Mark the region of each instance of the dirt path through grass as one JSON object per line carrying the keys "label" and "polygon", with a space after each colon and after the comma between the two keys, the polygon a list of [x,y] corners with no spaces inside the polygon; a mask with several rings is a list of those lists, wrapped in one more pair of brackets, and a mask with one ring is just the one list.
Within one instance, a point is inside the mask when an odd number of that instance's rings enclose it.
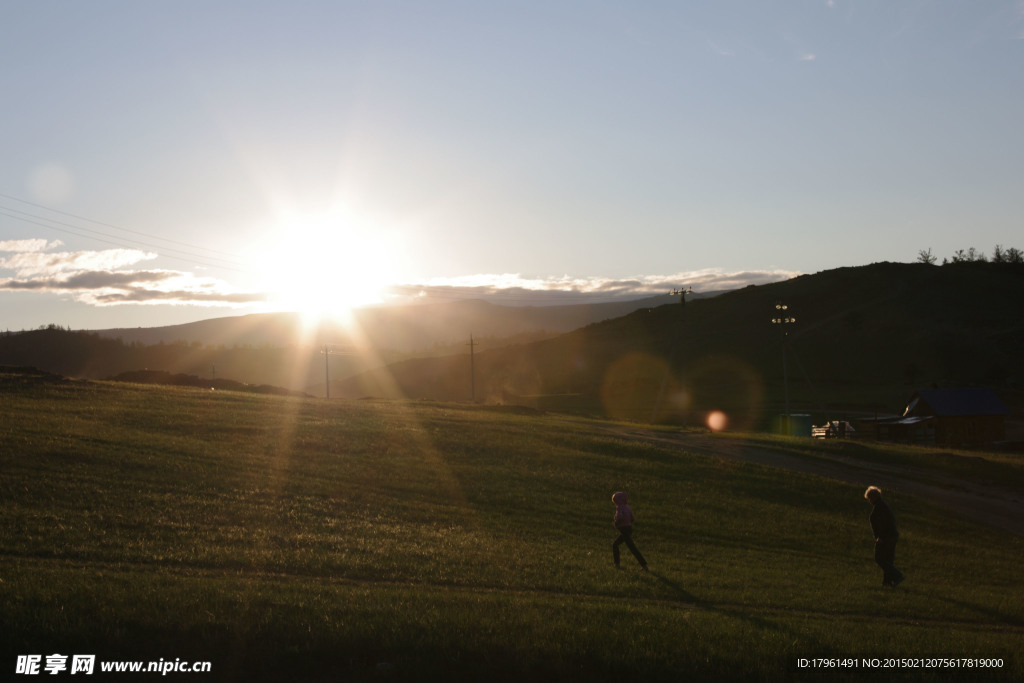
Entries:
{"label": "dirt path through grass", "polygon": [[941,473],[915,467],[891,465],[820,451],[812,455],[797,455],[747,443],[741,439],[726,436],[687,432],[669,433],[645,429],[639,426],[609,425],[601,428],[616,436],[662,445],[676,446],[694,454],[755,463],[767,466],[812,474],[866,487],[871,484],[917,496],[976,521],[1019,535],[1024,537],[1024,492],[1012,488],[966,481]]}

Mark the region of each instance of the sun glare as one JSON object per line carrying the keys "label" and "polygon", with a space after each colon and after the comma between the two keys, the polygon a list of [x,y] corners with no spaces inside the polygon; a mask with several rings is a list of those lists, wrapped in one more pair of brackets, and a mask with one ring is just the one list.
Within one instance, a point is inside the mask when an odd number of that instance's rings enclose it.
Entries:
{"label": "sun glare", "polygon": [[291,216],[281,220],[275,234],[269,236],[260,259],[261,281],[273,308],[301,313],[308,324],[327,319],[342,321],[348,318],[353,308],[382,302],[388,284],[393,282],[396,274],[396,250],[386,235],[367,226],[336,215],[317,217]]}

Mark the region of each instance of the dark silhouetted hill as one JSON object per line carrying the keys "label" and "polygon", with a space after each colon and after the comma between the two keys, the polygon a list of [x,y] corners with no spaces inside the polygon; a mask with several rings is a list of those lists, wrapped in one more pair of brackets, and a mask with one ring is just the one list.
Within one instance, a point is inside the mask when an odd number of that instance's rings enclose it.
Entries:
{"label": "dark silhouetted hill", "polygon": [[[1024,317],[1019,313],[1024,294],[1024,268],[1019,264],[973,263],[943,265],[881,263],[868,266],[831,270],[768,285],[752,286],[712,298],[636,311],[623,317],[591,325],[553,339],[476,354],[473,364],[477,400],[570,408],[635,419],[697,419],[711,410],[723,410],[736,422],[762,425],[770,414],[784,409],[782,330],[771,322],[780,301],[797,323],[785,326],[789,332],[786,370],[792,411],[897,411],[912,390],[925,386],[988,385],[1013,394],[1024,377]],[[410,360],[338,382],[331,395],[427,398],[442,400],[469,400],[473,391],[468,349],[454,357]]]}
{"label": "dark silhouetted hill", "polygon": [[[450,345],[436,342],[419,357],[371,349],[349,356],[330,356],[331,397],[361,398],[367,396],[485,402],[592,413],[645,421],[699,422],[711,410],[723,411],[732,427],[760,427],[785,408],[787,392],[791,411],[830,416],[898,412],[913,391],[925,387],[986,386],[995,389],[1017,418],[1021,411],[1020,388],[1024,373],[1024,317],[1019,312],[1024,295],[1024,265],[1012,263],[965,262],[946,265],[884,263],[826,271],[777,283],[750,287],[709,298],[648,306],[618,317],[588,322],[567,333],[523,333],[518,344],[476,333],[478,320],[492,320],[492,331],[522,330],[524,320],[539,325],[535,312],[472,302],[448,306],[431,317],[428,309],[417,310],[414,318],[392,318],[395,339],[426,339],[444,329],[459,328]],[[148,343],[56,328],[0,335],[0,364],[30,366],[69,377],[103,378],[140,370],[228,379],[251,385],[272,385],[323,396],[325,363],[317,349],[276,346],[265,340],[261,345],[241,345],[241,330],[275,329],[288,334],[287,317],[277,316],[269,329],[248,318],[204,321],[211,340]],[[797,322],[786,326],[771,324],[779,301]],[[782,326],[789,334],[785,368],[788,382],[783,381]],[[470,330],[479,344],[471,360],[467,343]],[[382,339],[387,338],[385,322],[371,323]],[[559,309],[544,309],[543,315],[556,315]],[[512,320],[499,326],[502,314]]]}

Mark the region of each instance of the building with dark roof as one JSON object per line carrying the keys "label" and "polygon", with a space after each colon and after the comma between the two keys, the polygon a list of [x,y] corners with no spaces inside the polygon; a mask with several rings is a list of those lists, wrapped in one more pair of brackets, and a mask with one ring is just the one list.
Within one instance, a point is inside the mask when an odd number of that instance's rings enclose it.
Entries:
{"label": "building with dark roof", "polygon": [[880,436],[894,440],[950,446],[976,446],[989,445],[1006,439],[1005,420],[1010,411],[991,389],[981,388],[919,390],[910,398],[901,418],[880,426]]}

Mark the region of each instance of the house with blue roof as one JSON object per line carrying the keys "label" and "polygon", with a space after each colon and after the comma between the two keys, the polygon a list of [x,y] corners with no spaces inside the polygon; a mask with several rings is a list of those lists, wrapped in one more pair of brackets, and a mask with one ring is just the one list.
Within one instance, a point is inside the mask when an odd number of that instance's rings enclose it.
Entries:
{"label": "house with blue roof", "polygon": [[1006,406],[990,388],[961,388],[919,390],[912,395],[901,417],[878,425],[880,437],[888,440],[958,447],[986,446],[1006,440],[1006,416],[1010,413]]}

